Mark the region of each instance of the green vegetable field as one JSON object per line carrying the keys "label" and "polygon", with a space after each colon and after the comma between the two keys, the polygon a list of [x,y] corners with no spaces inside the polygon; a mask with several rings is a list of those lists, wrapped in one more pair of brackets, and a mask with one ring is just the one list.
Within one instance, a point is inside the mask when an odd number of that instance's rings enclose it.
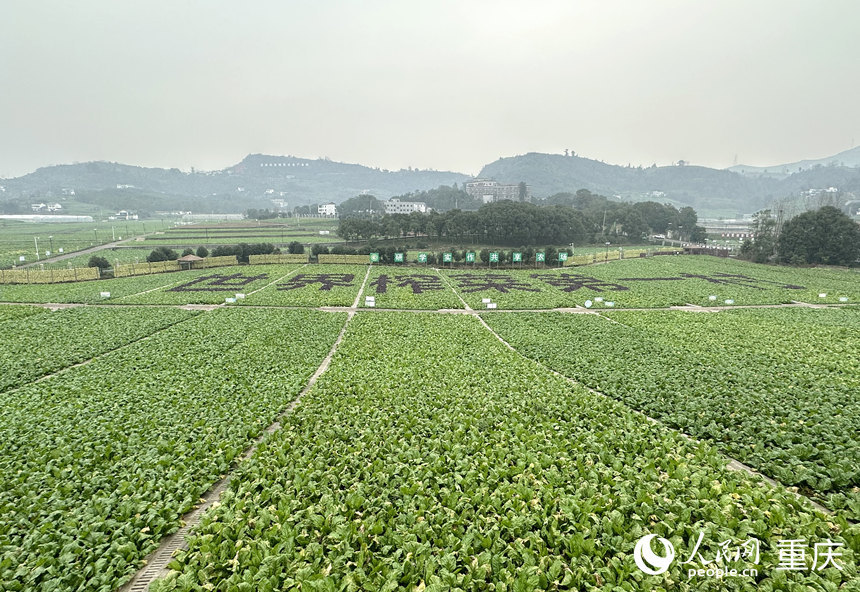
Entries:
{"label": "green vegetable field", "polygon": [[660,312],[605,312],[606,317],[553,313],[531,313],[523,315],[486,315],[486,321],[519,351],[592,388],[616,398],[695,437],[708,440],[731,456],[788,485],[798,486],[832,508],[843,509],[852,520],[860,519],[860,404],[860,310],[748,309],[716,313]]}
{"label": "green vegetable field", "polygon": [[[699,529],[725,537],[768,536],[775,531],[791,537],[837,537],[825,519],[808,511],[790,494],[757,484],[741,474],[728,471],[714,447],[695,444],[612,401],[571,384],[505,348],[472,317],[368,314],[356,317],[330,368],[279,431],[257,450],[217,509],[207,514],[187,550],[171,564],[175,572],[155,590],[341,590],[458,589],[535,590],[619,586],[623,589],[675,588],[685,580],[680,567],[651,580],[638,571],[628,551],[645,532],[660,533],[681,545]],[[776,576],[770,585],[798,582],[823,590],[823,581],[846,582],[858,574],[833,571],[824,577]],[[765,550],[763,562],[773,560],[772,551]]]}
{"label": "green vegetable field", "polygon": [[[0,321],[0,330],[4,331],[3,347],[0,351],[0,366],[3,370],[0,380],[0,392],[16,386],[20,386],[41,376],[90,359],[98,355],[140,339],[164,328],[190,318],[194,313],[173,309],[152,310],[128,308],[105,310],[90,308],[73,308],[51,312],[44,308],[28,307],[15,307],[43,311],[43,314],[36,314],[13,321]],[[8,309],[13,307],[2,307],[0,315]]]}
{"label": "green vegetable field", "polygon": [[202,315],[55,377],[0,394],[0,438],[4,449],[0,461],[0,589],[12,591],[37,590],[111,590],[130,574],[163,535],[179,528],[179,518],[296,395],[329,350],[346,315],[299,311],[225,310]]}
{"label": "green vegetable field", "polygon": [[559,269],[470,269],[348,264],[245,265],[62,284],[0,286],[0,590],[14,592],[444,591],[530,592],[535,590],[844,592],[860,590],[860,274],[851,270],[781,268],[706,257],[665,256]]}

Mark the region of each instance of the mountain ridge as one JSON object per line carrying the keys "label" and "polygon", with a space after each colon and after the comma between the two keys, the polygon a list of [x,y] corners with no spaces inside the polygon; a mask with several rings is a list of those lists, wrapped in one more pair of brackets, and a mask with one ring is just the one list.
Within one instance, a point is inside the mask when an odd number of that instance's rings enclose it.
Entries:
{"label": "mountain ridge", "polygon": [[[221,170],[184,172],[174,168],[145,167],[105,161],[47,166],[17,178],[0,180],[0,202],[53,199],[74,192],[91,194],[98,193],[96,201],[105,208],[108,204],[129,208],[148,196],[163,209],[167,203],[201,212],[230,204],[234,211],[271,206],[273,198],[293,206],[330,202],[338,203],[365,192],[382,199],[446,185],[461,184],[473,177],[459,172],[411,169],[394,171],[320,158],[258,154],[249,154],[239,162]],[[583,189],[627,200],[669,202],[694,207],[704,215],[731,216],[758,211],[775,200],[813,190],[835,187],[844,192],[860,191],[860,168],[834,165],[811,167],[782,175],[749,174],[682,163],[670,166],[633,167],[616,165],[574,155],[535,153],[504,157],[484,166],[478,176],[508,183],[527,182],[534,198]],[[853,150],[823,160],[855,155]],[[855,153],[860,164],[860,148]]]}
{"label": "mountain ridge", "polygon": [[850,168],[860,167],[860,145],[828,157],[816,159],[805,159],[789,163],[767,166],[734,165],[725,170],[745,175],[767,175],[783,177],[789,174],[824,166],[842,166]]}

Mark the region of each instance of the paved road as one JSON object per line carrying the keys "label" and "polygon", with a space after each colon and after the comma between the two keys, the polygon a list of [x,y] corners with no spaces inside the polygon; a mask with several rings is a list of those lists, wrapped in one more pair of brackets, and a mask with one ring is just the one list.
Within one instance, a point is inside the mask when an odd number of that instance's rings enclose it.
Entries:
{"label": "paved road", "polygon": [[57,262],[79,256],[97,252],[103,250],[112,248],[134,242],[135,238],[132,238],[94,246],[86,249],[63,254],[41,259],[37,261],[18,266],[20,268],[32,267],[40,264]]}

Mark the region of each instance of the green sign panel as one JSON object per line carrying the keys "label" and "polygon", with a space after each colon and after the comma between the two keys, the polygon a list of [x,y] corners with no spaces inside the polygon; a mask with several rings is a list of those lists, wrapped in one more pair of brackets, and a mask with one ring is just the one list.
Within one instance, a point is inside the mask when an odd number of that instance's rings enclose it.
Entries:
{"label": "green sign panel", "polygon": [[489,255],[489,261],[492,262],[498,262],[499,260],[499,253],[497,252],[490,252]]}
{"label": "green sign panel", "polygon": [[375,252],[374,253],[370,253],[370,259],[371,263],[375,263],[379,262],[379,257],[380,259],[379,253]]}
{"label": "green sign panel", "polygon": [[404,262],[404,253],[395,253],[394,256],[394,260],[396,263],[400,263]]}
{"label": "green sign panel", "polygon": [[443,253],[443,262],[448,263],[452,262],[453,258],[452,253]]}
{"label": "green sign panel", "polygon": [[516,263],[521,262],[522,262],[522,253],[520,252],[513,252],[512,255],[512,262]]}
{"label": "green sign panel", "polygon": [[558,256],[558,260],[561,262],[563,262],[567,260],[568,254],[565,252],[559,252]]}
{"label": "green sign panel", "polygon": [[418,262],[421,263],[426,263],[427,261],[427,253],[423,252],[418,254]]}
{"label": "green sign panel", "polygon": [[536,262],[545,262],[545,252],[536,252],[535,254],[535,258]]}
{"label": "green sign panel", "polygon": [[467,252],[466,255],[466,262],[475,262],[475,258],[476,256],[475,252]]}

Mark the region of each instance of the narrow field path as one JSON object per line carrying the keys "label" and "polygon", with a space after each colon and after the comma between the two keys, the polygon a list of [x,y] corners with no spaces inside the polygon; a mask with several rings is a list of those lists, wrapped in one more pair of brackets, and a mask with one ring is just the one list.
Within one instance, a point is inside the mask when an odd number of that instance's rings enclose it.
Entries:
{"label": "narrow field path", "polygon": [[118,588],[118,592],[145,592],[153,581],[166,575],[169,571],[167,567],[176,551],[187,547],[186,539],[189,534],[199,523],[204,514],[220,497],[230,484],[241,464],[252,456],[261,442],[281,428],[281,420],[295,409],[305,394],[309,392],[320,377],[328,368],[337,349],[343,339],[350,322],[356,313],[350,311],[339,334],[327,355],[299,394],[251,444],[235,462],[232,469],[221,479],[212,485],[200,499],[200,504],[181,518],[182,525],[179,530],[163,538],[158,547],[144,559],[145,565],[125,584]]}
{"label": "narrow field path", "polygon": [[[4,394],[13,392],[20,389],[36,384],[79,367],[87,365],[108,355],[153,338],[161,333],[179,325],[195,319],[198,315],[190,315],[186,318],[183,318],[143,336],[98,354],[86,360],[69,365],[20,385],[5,391],[0,391]],[[69,306],[60,306],[57,308],[72,308]]]}
{"label": "narrow field path", "polygon": [[[665,425],[660,421],[625,403],[561,373],[547,366],[541,362],[523,354],[492,329],[478,313],[473,313],[486,330],[492,334],[505,346],[522,357],[536,364],[544,370],[564,379],[568,382],[586,389],[593,394],[603,397],[618,403],[652,423],[657,424],[669,430],[676,432],[685,438],[698,444],[707,444],[716,448],[714,444],[697,439],[673,427]],[[832,511],[812,499],[777,481],[757,471],[751,467],[729,456],[717,449],[720,455],[726,459],[726,467],[731,470],[744,472],[750,475],[757,477],[771,486],[784,489],[800,500],[806,502],[816,510],[826,515],[833,515]]]}

